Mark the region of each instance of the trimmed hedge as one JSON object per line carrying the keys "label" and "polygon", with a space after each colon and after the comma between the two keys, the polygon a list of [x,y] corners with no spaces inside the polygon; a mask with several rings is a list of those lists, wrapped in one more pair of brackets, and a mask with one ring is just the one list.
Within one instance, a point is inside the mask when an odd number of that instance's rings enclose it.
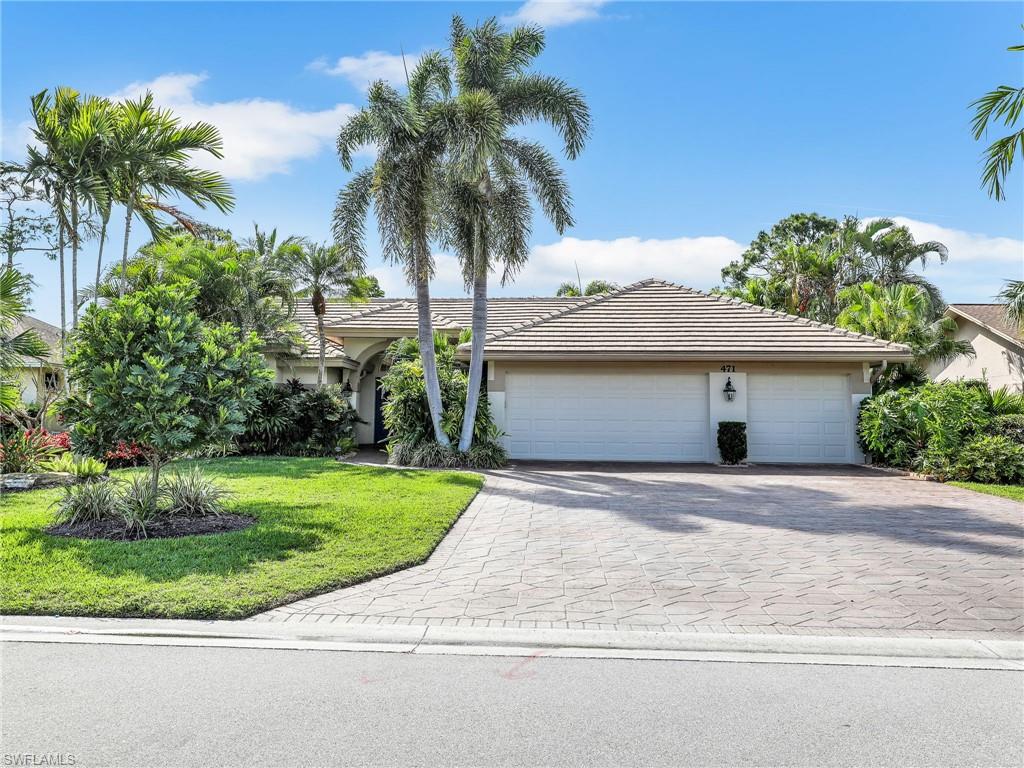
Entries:
{"label": "trimmed hedge", "polygon": [[718,423],[717,438],[717,444],[723,463],[733,465],[738,464],[746,460],[748,450],[747,446],[746,423],[738,421],[723,421]]}

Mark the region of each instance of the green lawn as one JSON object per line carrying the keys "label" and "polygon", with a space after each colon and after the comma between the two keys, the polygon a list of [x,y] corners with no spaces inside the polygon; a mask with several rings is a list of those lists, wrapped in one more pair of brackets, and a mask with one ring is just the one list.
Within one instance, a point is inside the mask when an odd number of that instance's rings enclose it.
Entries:
{"label": "green lawn", "polygon": [[409,471],[346,465],[327,459],[267,458],[230,458],[203,462],[203,468],[234,494],[229,510],[257,518],[257,524],[246,530],[223,534],[131,542],[73,539],[49,536],[42,531],[53,521],[51,505],[60,492],[49,490],[5,495],[0,502],[0,613],[186,618],[242,618],[293,600],[388,573],[425,561],[482,485],[482,477],[468,473]]}
{"label": "green lawn", "polygon": [[970,482],[950,482],[949,484],[955,486],[975,491],[981,493],[1017,500],[1024,501],[1024,486],[1018,485],[999,485]]}

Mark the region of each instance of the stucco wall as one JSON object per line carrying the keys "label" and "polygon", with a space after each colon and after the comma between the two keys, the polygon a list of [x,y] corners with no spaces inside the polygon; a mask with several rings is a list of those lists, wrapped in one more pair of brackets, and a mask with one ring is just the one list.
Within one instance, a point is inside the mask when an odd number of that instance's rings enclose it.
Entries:
{"label": "stucco wall", "polygon": [[1003,339],[977,324],[962,318],[957,318],[958,329],[955,335],[955,339],[970,342],[977,354],[974,358],[961,356],[945,364],[933,364],[929,369],[929,374],[934,380],[983,379],[987,380],[993,389],[1005,386],[1019,392],[1024,392],[1024,355]]}

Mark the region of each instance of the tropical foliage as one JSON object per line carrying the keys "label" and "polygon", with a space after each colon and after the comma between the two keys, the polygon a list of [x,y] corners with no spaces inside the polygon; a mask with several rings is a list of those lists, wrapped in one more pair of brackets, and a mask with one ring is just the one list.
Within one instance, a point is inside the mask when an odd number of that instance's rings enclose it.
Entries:
{"label": "tropical foliage", "polygon": [[[999,123],[1012,132],[989,143],[983,155],[984,161],[982,184],[990,196],[998,200],[1005,200],[1005,181],[1018,154],[1024,157],[1024,128],[1014,131],[1024,109],[1024,87],[1001,85],[971,103],[974,113],[971,129],[975,140],[980,140],[987,136],[990,127]],[[1007,48],[1011,52],[1024,52],[1024,45],[1017,45]]]}
{"label": "tropical foliage", "polygon": [[[416,339],[400,339],[389,346],[387,356],[390,367],[379,382],[385,397],[383,412],[384,423],[389,432],[388,452],[391,463],[425,466],[499,466],[506,460],[491,419],[489,403],[484,393],[478,400],[474,423],[475,446],[468,452],[460,452],[433,439],[432,424],[426,396],[419,345]],[[443,334],[436,334],[434,341],[444,415],[442,426],[452,442],[458,434],[462,424],[468,376],[455,359],[456,344]]]}
{"label": "tropical foliage", "polygon": [[158,490],[160,468],[174,457],[221,448],[243,432],[246,415],[255,406],[255,388],[269,377],[254,335],[242,337],[230,324],[212,325],[203,321],[195,310],[196,292],[188,287],[156,285],[112,301],[108,307],[90,307],[72,341],[65,363],[76,387],[62,405],[62,418],[71,425],[75,449],[88,455],[101,456],[119,441],[135,442],[149,466],[151,487]]}
{"label": "tropical foliage", "polygon": [[47,354],[48,348],[34,329],[21,329],[19,324],[29,309],[30,279],[15,268],[0,264],[0,425],[12,418],[21,405],[21,394],[14,372],[22,366],[23,358],[41,358]]}
{"label": "tropical foliage", "polygon": [[1005,311],[1008,321],[1015,325],[1019,329],[1024,330],[1024,280],[1008,280],[1004,287],[999,293],[997,298],[1007,303]]}
{"label": "tropical foliage", "polygon": [[561,283],[557,289],[555,295],[559,297],[586,297],[609,293],[619,290],[620,286],[615,283],[605,280],[599,279],[595,279],[583,286],[579,283],[569,282],[569,281]]}
{"label": "tropical foliage", "polygon": [[346,453],[356,447],[354,431],[358,416],[338,384],[310,390],[295,382],[285,384],[265,384],[256,390],[256,406],[248,419],[245,431],[238,441],[242,450],[248,453],[317,456],[333,456]]}
{"label": "tropical foliage", "polygon": [[[1007,416],[996,416],[997,409],[1024,411],[1024,399],[1011,399],[990,393],[984,382],[930,382],[925,384],[886,391],[865,401],[860,411],[858,431],[865,449],[879,463],[896,467],[917,469],[942,479],[975,480],[982,482],[1021,482],[1024,478],[1024,446],[1014,440],[1012,429],[1008,435]],[[985,459],[999,463],[986,466]]]}

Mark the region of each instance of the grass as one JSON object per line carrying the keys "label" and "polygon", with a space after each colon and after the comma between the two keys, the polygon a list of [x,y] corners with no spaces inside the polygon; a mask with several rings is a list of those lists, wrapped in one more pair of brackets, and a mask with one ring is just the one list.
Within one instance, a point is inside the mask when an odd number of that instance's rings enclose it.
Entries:
{"label": "grass", "polygon": [[1024,486],[1020,485],[1007,485],[987,484],[972,482],[958,482],[949,482],[950,486],[951,485],[982,493],[1011,499],[1015,500],[1024,501]]}
{"label": "grass", "polygon": [[408,471],[346,465],[327,459],[275,458],[230,458],[201,462],[204,469],[233,494],[227,510],[257,518],[257,524],[245,530],[215,535],[129,542],[52,537],[43,532],[53,521],[52,504],[60,493],[54,490],[7,494],[0,502],[0,613],[173,618],[243,618],[284,603],[385,574],[425,561],[484,483],[480,476],[468,473]]}

